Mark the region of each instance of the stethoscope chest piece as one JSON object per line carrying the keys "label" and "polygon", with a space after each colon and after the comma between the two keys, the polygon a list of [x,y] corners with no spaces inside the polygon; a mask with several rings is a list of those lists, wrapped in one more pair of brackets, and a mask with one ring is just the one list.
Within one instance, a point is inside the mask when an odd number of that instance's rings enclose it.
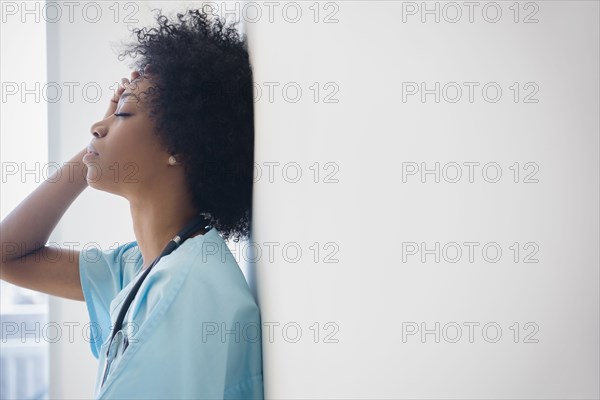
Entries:
{"label": "stethoscope chest piece", "polygon": [[127,335],[122,331],[124,330],[119,330],[110,341],[109,346],[107,352],[107,356],[104,369],[103,377],[101,385],[103,385],[109,373],[111,365],[116,358],[122,356],[123,352],[124,352],[128,345],[128,340]]}

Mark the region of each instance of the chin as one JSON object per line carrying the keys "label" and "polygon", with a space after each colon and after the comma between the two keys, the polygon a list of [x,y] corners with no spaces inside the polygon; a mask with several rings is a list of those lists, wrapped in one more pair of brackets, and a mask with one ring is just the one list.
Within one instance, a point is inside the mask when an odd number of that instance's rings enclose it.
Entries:
{"label": "chin", "polygon": [[83,162],[86,164],[87,168],[86,180],[89,186],[95,187],[101,182],[102,178],[102,169],[98,163],[94,162],[87,163]]}
{"label": "chin", "polygon": [[98,190],[104,190],[104,188],[102,186],[102,182],[97,177],[95,178],[90,178],[89,174],[86,178],[86,179],[88,186]]}

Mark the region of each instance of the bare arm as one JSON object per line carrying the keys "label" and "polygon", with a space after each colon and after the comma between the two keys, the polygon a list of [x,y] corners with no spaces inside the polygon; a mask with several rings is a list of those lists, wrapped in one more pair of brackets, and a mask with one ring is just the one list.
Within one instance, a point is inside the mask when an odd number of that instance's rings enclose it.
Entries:
{"label": "bare arm", "polygon": [[58,296],[78,300],[84,300],[79,277],[79,251],[46,246],[49,237],[68,208],[87,186],[87,166],[81,161],[87,149],[82,149],[57,171],[43,182],[16,207],[0,224],[0,279],[20,286]]}
{"label": "bare arm", "polygon": [[[68,208],[87,186],[87,166],[81,161],[87,149],[82,149],[51,176],[43,182],[14,209],[0,224],[0,279],[22,287],[70,299],[84,301],[79,272],[79,251],[66,248],[46,246],[49,237]],[[122,85],[118,88],[110,102],[104,119],[115,112],[117,103],[129,80],[123,78]],[[135,70],[131,75],[132,80],[141,75]]]}
{"label": "bare arm", "polygon": [[5,253],[5,243],[18,244],[31,251],[46,244],[51,234],[66,211],[72,203],[87,186],[86,176],[88,167],[82,162],[83,155],[87,152],[83,148],[57,171],[43,182],[30,194],[1,222],[2,262],[10,261],[24,254],[15,254]]}

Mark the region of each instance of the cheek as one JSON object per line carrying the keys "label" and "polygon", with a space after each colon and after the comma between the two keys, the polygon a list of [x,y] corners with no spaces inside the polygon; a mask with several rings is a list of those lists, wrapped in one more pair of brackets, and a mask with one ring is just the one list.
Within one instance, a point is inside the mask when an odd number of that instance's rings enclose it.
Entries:
{"label": "cheek", "polygon": [[107,145],[110,149],[109,157],[112,163],[118,163],[121,169],[127,167],[134,168],[138,171],[151,171],[156,168],[161,158],[166,157],[166,153],[159,144],[159,140],[152,131],[152,127],[145,118],[137,118],[124,121],[119,124],[114,126],[113,135]]}
{"label": "cheek", "polygon": [[152,141],[147,139],[141,142],[136,142],[130,147],[130,151],[125,154],[121,166],[122,164],[121,171],[134,174],[142,180],[147,181],[152,179],[160,174],[162,169],[164,169],[164,163],[161,162],[163,158],[167,160],[164,154],[158,146]]}
{"label": "cheek", "polygon": [[144,154],[146,152],[145,145],[145,137],[138,121],[134,120],[128,120],[120,123],[114,126],[111,132],[112,136],[107,140],[107,146],[110,150],[110,158],[115,161],[124,163],[131,162],[137,162],[140,154]]}

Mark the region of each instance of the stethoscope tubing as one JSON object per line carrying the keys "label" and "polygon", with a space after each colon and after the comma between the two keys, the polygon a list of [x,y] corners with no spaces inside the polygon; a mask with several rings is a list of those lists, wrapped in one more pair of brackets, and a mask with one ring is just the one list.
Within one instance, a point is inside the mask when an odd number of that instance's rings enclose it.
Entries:
{"label": "stethoscope tubing", "polygon": [[195,232],[204,225],[204,228],[208,229],[207,221],[205,217],[201,216],[196,216],[172,239],[169,242],[161,253],[146,270],[136,283],[129,293],[120,311],[112,331],[105,364],[102,381],[100,386],[102,387],[109,373],[111,363],[116,357],[124,352],[128,345],[128,341],[127,336],[122,329],[122,323],[131,303],[135,297],[143,281],[154,266],[164,256],[168,255],[189,238],[191,234]]}

